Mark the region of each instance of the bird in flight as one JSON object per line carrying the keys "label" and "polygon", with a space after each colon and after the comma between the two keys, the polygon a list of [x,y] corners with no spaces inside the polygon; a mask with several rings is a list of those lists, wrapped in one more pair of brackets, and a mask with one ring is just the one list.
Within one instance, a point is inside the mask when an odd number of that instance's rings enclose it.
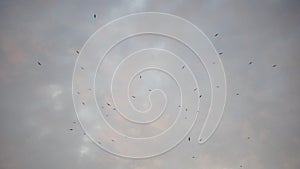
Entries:
{"label": "bird in flight", "polygon": [[76,49],[76,53],[79,54],[79,51],[77,50]]}
{"label": "bird in flight", "polygon": [[250,60],[249,65],[250,65],[254,62],[252,62]]}
{"label": "bird in flight", "polygon": [[222,55],[223,53],[224,52],[219,52],[219,55]]}
{"label": "bird in flight", "polygon": [[276,67],[278,65],[275,64],[271,67]]}
{"label": "bird in flight", "polygon": [[220,34],[217,33],[213,36],[216,37]]}
{"label": "bird in flight", "polygon": [[97,17],[95,13],[93,16],[95,19]]}
{"label": "bird in flight", "polygon": [[39,62],[37,62],[39,66],[43,65],[40,63],[42,62],[37,61]]}

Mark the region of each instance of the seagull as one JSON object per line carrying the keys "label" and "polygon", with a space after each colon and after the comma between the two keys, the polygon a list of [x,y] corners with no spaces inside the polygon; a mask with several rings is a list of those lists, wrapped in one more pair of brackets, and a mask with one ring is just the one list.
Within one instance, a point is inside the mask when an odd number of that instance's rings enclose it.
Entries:
{"label": "seagull", "polygon": [[37,61],[39,62],[37,62],[39,66],[43,65],[40,63],[42,62]]}
{"label": "seagull", "polygon": [[213,36],[216,37],[220,34],[217,33]]}
{"label": "seagull", "polygon": [[96,18],[96,14],[92,15],[95,17],[93,18]]}

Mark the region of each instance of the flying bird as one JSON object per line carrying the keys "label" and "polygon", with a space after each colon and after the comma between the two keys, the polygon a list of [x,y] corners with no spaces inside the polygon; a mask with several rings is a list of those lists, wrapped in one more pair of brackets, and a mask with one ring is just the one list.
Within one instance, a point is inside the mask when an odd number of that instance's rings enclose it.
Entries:
{"label": "flying bird", "polygon": [[192,140],[190,138],[190,137],[188,137],[188,141]]}
{"label": "flying bird", "polygon": [[203,96],[201,95],[198,97],[201,98]]}
{"label": "flying bird", "polygon": [[275,64],[271,67],[276,67],[278,65]]}
{"label": "flying bird", "polygon": [[196,88],[193,90],[196,91],[198,89]]}
{"label": "flying bird", "polygon": [[216,37],[220,34],[217,33],[213,36]]}
{"label": "flying bird", "polygon": [[82,71],[83,69],[84,71],[84,67],[80,67]]}
{"label": "flying bird", "polygon": [[96,14],[92,15],[95,17],[93,18],[96,18]]}
{"label": "flying bird", "polygon": [[108,103],[107,104],[108,106],[112,106]]}
{"label": "flying bird", "polygon": [[219,52],[219,55],[222,55],[223,53],[224,52]]}
{"label": "flying bird", "polygon": [[140,77],[139,75],[140,79],[142,78],[141,74]]}
{"label": "flying bird", "polygon": [[42,62],[37,61],[39,62],[37,62],[39,66],[43,65],[40,63]]}
{"label": "flying bird", "polygon": [[184,67],[186,66],[182,66],[182,69],[186,68]]}
{"label": "flying bird", "polygon": [[132,98],[135,98],[135,96],[132,96]]}
{"label": "flying bird", "polygon": [[82,101],[82,105],[85,105],[84,101],[83,103]]}
{"label": "flying bird", "polygon": [[249,65],[250,65],[254,62],[252,62],[250,60]]}
{"label": "flying bird", "polygon": [[73,129],[71,128],[68,130],[73,131]]}
{"label": "flying bird", "polygon": [[239,95],[239,93],[236,93],[236,95]]}
{"label": "flying bird", "polygon": [[79,54],[79,51],[77,50],[76,49],[76,53]]}

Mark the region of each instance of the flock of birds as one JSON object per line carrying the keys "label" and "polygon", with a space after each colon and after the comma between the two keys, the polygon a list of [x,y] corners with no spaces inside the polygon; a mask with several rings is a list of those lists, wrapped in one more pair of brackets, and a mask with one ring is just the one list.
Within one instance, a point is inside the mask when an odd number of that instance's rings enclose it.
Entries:
{"label": "flock of birds", "polygon": [[[42,63],[39,61],[37,61],[38,66],[42,66]],[[113,106],[110,103],[107,103],[105,104],[109,107]],[[217,33],[215,34],[214,35],[215,38],[219,36],[219,33]],[[97,17],[97,15],[95,14],[93,14],[93,18],[96,19]],[[247,64],[250,65],[254,64],[253,63],[253,61],[251,61]],[[273,69],[274,68],[278,66],[275,64],[272,65]],[[74,131],[74,129],[73,128],[69,128],[69,131]],[[191,137],[188,137],[188,141],[190,142],[191,141]],[[76,50],[77,55],[78,54],[80,53],[79,50]],[[84,106],[86,105],[85,102],[82,102],[83,107]],[[217,53],[220,55],[221,55],[224,53],[222,52]],[[185,68],[185,65],[184,65],[180,68],[183,69]],[[84,67],[81,66],[80,69],[83,70],[84,70]],[[113,139],[111,139],[111,142],[115,142],[115,140]],[[195,157],[197,156],[192,156],[193,159],[197,158]],[[238,96],[241,94],[237,93],[235,94]],[[73,121],[73,124],[76,124],[76,121]],[[78,90],[77,94],[80,95],[80,93]],[[133,99],[137,98],[134,96],[132,96]],[[139,78],[141,79],[142,77],[140,74]],[[244,167],[242,166],[244,165],[240,165],[240,168]],[[250,138],[251,137],[247,137],[248,141]],[[193,90],[195,91],[198,89],[196,88]],[[200,98],[203,96],[201,95],[198,97]],[[187,107],[185,110],[186,111],[188,111]],[[218,88],[221,86],[215,86]],[[88,90],[92,91],[91,90],[90,87]],[[83,135],[86,135],[86,133],[83,133]],[[113,110],[116,110],[114,107]],[[177,107],[181,107],[180,105]],[[151,91],[151,89],[148,90]],[[102,108],[104,108],[103,105]],[[98,143],[101,144],[101,142]]]}

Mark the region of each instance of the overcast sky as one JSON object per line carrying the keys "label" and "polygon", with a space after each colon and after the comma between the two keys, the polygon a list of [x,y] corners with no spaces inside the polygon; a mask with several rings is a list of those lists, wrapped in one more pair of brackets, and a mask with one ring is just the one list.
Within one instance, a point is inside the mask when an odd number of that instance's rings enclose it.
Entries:
{"label": "overcast sky", "polygon": [[[120,168],[141,169],[180,169],[185,168],[198,169],[230,169],[240,168],[273,169],[300,169],[300,157],[300,75],[300,47],[300,3],[295,0],[222,0],[192,1],[180,0],[166,1],[162,0],[86,1],[30,0],[26,1],[2,0],[0,4],[0,154],[0,169],[68,169],[95,168],[116,169]],[[227,100],[222,121],[213,136],[204,144],[198,144],[197,139],[202,125],[196,125],[188,136],[191,140],[185,139],[176,147],[167,153],[152,158],[135,160],[115,156],[96,146],[83,132],[77,120],[72,98],[72,75],[78,55],[75,51],[81,49],[89,37],[103,25],[122,16],[134,13],[148,11],[165,12],[185,18],[201,29],[210,39],[218,52],[224,52],[220,57],[223,63],[227,80]],[[199,92],[203,94],[202,107],[203,114],[199,116],[197,124],[202,124],[210,100],[209,81],[204,68],[200,66],[182,49],[169,39],[149,35],[129,40],[123,43],[104,60],[103,71],[99,70],[96,79],[96,92],[99,103],[105,106],[110,92],[108,86],[116,65],[131,52],[147,45],[164,48],[171,47],[181,53],[180,57],[188,63],[200,84]],[[135,97],[146,96],[142,93],[150,87],[162,88],[172,99],[168,99],[171,106],[167,107],[169,113],[174,111],[173,107],[178,105],[176,86],[169,77],[157,71],[143,73],[143,84],[138,77],[134,80],[130,89],[137,92]],[[118,129],[132,135],[145,136],[159,132],[173,120],[172,114],[166,114],[167,120],[159,122],[148,129],[142,127],[132,131],[131,123],[121,124],[111,109],[104,112],[109,114],[108,121]],[[142,109],[148,106],[147,100],[136,99],[136,107]],[[129,149],[115,140],[115,149]],[[168,60],[162,60],[170,69],[176,64]],[[83,97],[89,90],[81,91],[79,98]],[[137,65],[151,60],[136,60]],[[135,48],[138,40],[142,42],[139,47]],[[156,149],[150,146],[144,149]],[[126,70],[121,76],[126,76]],[[92,14],[98,15],[95,19]],[[218,33],[218,37],[213,36]]]}

